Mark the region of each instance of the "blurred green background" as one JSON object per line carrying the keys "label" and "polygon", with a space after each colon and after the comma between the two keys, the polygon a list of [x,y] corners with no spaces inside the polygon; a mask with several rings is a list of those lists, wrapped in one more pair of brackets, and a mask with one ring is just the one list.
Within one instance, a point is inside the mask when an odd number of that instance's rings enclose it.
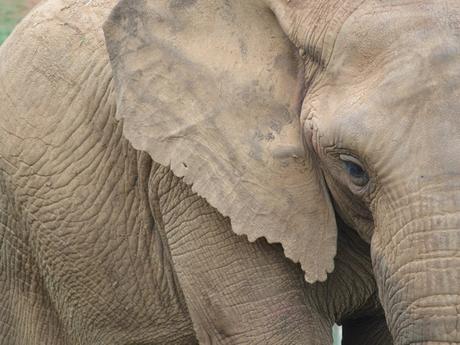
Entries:
{"label": "blurred green background", "polygon": [[13,29],[14,27],[19,21],[35,4],[39,2],[38,0],[0,0],[0,44],[3,42]]}
{"label": "blurred green background", "polygon": [[[10,34],[14,27],[19,21],[33,6],[37,4],[41,0],[0,0],[0,44],[4,41],[9,34]],[[334,345],[340,345],[341,333],[341,328],[334,326],[333,330],[334,336]]]}

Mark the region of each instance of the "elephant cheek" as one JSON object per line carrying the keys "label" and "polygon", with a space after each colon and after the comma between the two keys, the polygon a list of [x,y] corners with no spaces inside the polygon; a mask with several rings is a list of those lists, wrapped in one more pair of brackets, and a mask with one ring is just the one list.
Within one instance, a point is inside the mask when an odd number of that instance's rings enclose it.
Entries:
{"label": "elephant cheek", "polygon": [[[434,206],[425,208],[430,212],[424,212],[419,209],[399,212],[400,216],[386,217],[387,221],[381,219],[373,237],[371,246],[372,259],[380,296],[390,330],[397,345],[414,344],[460,344],[460,209],[441,212],[439,207]],[[410,218],[409,214],[418,216]]]}

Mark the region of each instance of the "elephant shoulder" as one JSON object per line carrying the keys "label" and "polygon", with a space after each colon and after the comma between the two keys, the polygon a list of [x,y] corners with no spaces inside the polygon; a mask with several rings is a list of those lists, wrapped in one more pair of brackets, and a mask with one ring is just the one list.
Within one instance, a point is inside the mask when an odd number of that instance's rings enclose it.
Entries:
{"label": "elephant shoulder", "polygon": [[[69,128],[70,121],[77,122],[77,114],[95,112],[111,85],[112,74],[105,47],[102,25],[116,1],[112,0],[82,1],[64,0],[50,0],[40,4],[23,19],[0,48],[0,124],[0,157],[15,157],[19,156],[18,150],[27,150],[27,146],[37,154],[51,147],[60,145],[70,135],[63,127]],[[35,161],[36,157],[31,157],[30,161]]]}

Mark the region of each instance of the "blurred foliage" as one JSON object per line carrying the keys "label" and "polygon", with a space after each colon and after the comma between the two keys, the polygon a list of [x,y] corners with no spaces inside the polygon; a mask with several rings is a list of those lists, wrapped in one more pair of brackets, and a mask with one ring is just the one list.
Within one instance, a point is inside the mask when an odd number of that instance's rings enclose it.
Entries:
{"label": "blurred foliage", "polygon": [[9,34],[10,34],[14,27],[25,14],[28,10],[27,1],[25,0],[0,0],[0,44],[4,41]]}

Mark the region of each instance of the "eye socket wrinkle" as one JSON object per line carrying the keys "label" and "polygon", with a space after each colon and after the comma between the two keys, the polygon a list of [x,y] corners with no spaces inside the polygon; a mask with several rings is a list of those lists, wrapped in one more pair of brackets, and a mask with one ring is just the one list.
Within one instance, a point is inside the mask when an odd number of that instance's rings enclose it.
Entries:
{"label": "eye socket wrinkle", "polygon": [[348,175],[349,175],[352,182],[354,184],[361,187],[365,186],[369,181],[369,177],[367,173],[359,161],[355,158],[351,156],[345,155],[340,155],[340,158],[343,163]]}

